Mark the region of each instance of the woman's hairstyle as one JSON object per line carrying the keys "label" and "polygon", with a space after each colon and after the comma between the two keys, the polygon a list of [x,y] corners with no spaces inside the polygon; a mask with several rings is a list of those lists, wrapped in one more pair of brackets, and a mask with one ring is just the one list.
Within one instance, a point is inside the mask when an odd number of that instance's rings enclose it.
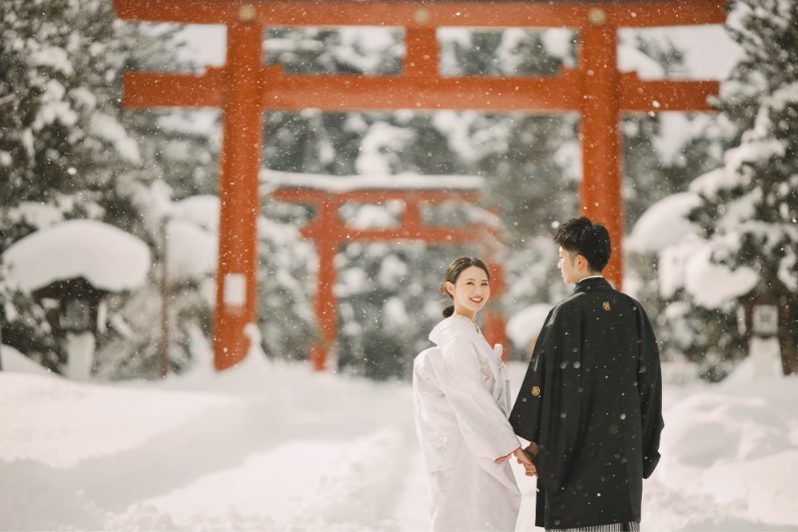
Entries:
{"label": "woman's hairstyle", "polygon": [[[450,264],[447,270],[444,283],[441,284],[440,291],[451,298],[453,297],[445,288],[445,283],[448,282],[455,284],[461,273],[468,268],[473,266],[482,269],[490,281],[490,273],[487,266],[481,259],[473,257],[459,257]],[[443,311],[443,317],[450,317],[454,312],[454,306],[449,304]]]}
{"label": "woman's hairstyle", "polygon": [[581,255],[587,259],[589,267],[594,271],[601,272],[608,263],[611,252],[610,236],[606,228],[600,224],[593,224],[589,218],[585,217],[572,219],[560,226],[554,238],[555,242],[567,251]]}

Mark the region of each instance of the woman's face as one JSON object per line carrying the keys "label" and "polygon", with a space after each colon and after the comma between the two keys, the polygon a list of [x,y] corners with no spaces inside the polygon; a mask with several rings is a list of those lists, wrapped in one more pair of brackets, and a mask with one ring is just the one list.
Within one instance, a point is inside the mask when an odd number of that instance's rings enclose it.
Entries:
{"label": "woman's face", "polygon": [[455,283],[447,282],[446,287],[449,292],[453,297],[455,310],[455,313],[462,314],[472,319],[475,317],[476,313],[484,307],[490,296],[490,289],[487,272],[480,268],[475,266],[471,266],[461,272]]}

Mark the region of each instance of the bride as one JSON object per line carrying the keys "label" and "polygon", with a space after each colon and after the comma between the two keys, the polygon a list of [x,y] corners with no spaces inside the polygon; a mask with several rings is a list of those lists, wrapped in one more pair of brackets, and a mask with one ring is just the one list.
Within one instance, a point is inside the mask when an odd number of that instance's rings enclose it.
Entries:
{"label": "bride", "polygon": [[414,361],[413,392],[417,433],[429,479],[432,515],[432,527],[434,531],[514,530],[521,499],[508,459],[513,454],[531,472],[535,468],[524,454],[508,420],[509,404],[500,352],[491,348],[474,321],[478,311],[484,307],[490,295],[488,267],[478,258],[461,257],[451,263],[440,291],[452,298],[453,304],[444,310],[444,318],[430,333],[429,338],[435,345],[419,354]]}

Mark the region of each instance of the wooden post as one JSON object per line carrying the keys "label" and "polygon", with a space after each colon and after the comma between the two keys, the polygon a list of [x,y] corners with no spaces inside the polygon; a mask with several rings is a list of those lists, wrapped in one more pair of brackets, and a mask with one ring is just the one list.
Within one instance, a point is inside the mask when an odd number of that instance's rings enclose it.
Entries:
{"label": "wooden post", "polygon": [[169,216],[164,216],[160,222],[160,231],[162,250],[161,285],[161,339],[162,343],[161,362],[161,377],[164,378],[168,375],[169,352],[170,336],[169,303],[168,268],[168,262],[170,259],[168,251],[168,225],[170,220]]}
{"label": "wooden post", "polygon": [[590,13],[590,25],[584,27],[581,34],[581,68],[583,75],[583,101],[581,130],[582,140],[583,172],[580,190],[581,212],[595,222],[602,222],[609,231],[612,243],[612,254],[604,274],[620,291],[622,280],[622,261],[623,213],[621,197],[621,183],[620,140],[618,123],[620,108],[618,88],[616,29],[605,24],[606,16],[601,8],[594,8]]}
{"label": "wooden post", "polygon": [[233,366],[245,357],[249,346],[243,330],[246,325],[256,320],[256,225],[258,213],[258,180],[262,131],[259,80],[257,73],[261,70],[261,52],[262,28],[252,22],[238,21],[228,25],[228,52],[227,61],[228,89],[225,100],[219,193],[221,205],[220,216],[220,242],[217,279],[217,305],[214,316],[214,336],[215,368],[220,370]]}

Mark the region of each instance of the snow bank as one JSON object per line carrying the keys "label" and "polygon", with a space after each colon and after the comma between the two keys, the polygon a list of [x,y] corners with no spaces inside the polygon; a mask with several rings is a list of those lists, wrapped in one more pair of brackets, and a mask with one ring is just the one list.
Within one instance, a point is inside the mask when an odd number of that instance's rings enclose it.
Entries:
{"label": "snow bank", "polygon": [[697,226],[687,219],[689,212],[700,204],[700,198],[692,192],[683,192],[668,196],[651,206],[639,219],[626,243],[628,250],[640,253],[655,253],[678,242],[686,235],[697,231]]}
{"label": "snow bank", "polygon": [[92,220],[72,220],[36,232],[16,242],[6,250],[3,256],[4,261],[8,266],[8,282],[26,291],[32,291],[60,280],[83,277],[96,288],[116,292],[132,289],[141,285],[146,278],[150,265],[150,251],[146,244],[134,236],[113,226]]}
{"label": "snow bank", "polygon": [[736,387],[743,388],[752,382],[780,379],[783,375],[780,347],[777,338],[767,338],[751,337],[749,349],[750,354],[736,367],[732,373],[723,380],[723,387]]}
{"label": "snow bank", "polygon": [[0,404],[14,406],[0,410],[0,529],[185,530],[399,530],[405,519],[426,525],[425,489],[412,498],[404,495],[409,470],[422,467],[416,460],[410,391],[406,384],[374,382],[311,372],[307,364],[271,363],[255,348],[241,364],[221,374],[200,372],[162,382],[104,386],[75,383],[60,379],[0,372]]}
{"label": "snow bank", "polygon": [[0,452],[1,461],[28,460],[57,469],[67,469],[88,460],[120,454],[143,445],[156,436],[179,426],[207,409],[224,403],[220,397],[185,393],[182,397],[168,390],[148,390],[144,394],[141,389],[80,383],[55,377],[9,373],[2,375],[2,403],[13,407],[0,410],[0,423],[4,427]]}
{"label": "snow bank", "polygon": [[795,473],[798,469],[798,415],[794,407],[798,399],[798,380],[794,378],[775,378],[746,382],[739,378],[719,386],[710,387],[677,403],[666,412],[661,452],[662,458],[654,477],[666,487],[679,492],[703,505],[704,514],[684,515],[672,522],[679,528],[702,529],[728,529],[731,522],[746,522],[747,526],[738,529],[760,529],[772,527],[798,527],[798,514],[794,506],[798,496],[798,485],[795,481]]}
{"label": "snow bank", "polygon": [[[154,383],[141,382],[115,386],[79,383],[52,377],[0,372],[0,514],[0,530],[217,530],[420,531],[429,529],[426,479],[415,439],[410,388],[407,383],[376,383],[361,379],[310,372],[309,365],[267,361],[258,348],[257,329],[247,327],[254,346],[241,364],[223,373],[200,371]],[[798,462],[798,413],[794,412],[798,380],[773,378],[734,385],[712,386],[695,382],[691,388],[666,387],[662,464],[644,487],[643,524],[653,530],[748,530],[798,525],[792,508],[798,494],[794,476]],[[535,482],[514,469],[524,498],[517,531],[533,531]],[[509,362],[512,391],[516,394],[528,364]]]}
{"label": "snow bank", "polygon": [[48,375],[53,373],[21,353],[12,347],[5,345],[0,345],[0,366],[3,371],[7,371],[19,373],[29,373],[43,375]]}

